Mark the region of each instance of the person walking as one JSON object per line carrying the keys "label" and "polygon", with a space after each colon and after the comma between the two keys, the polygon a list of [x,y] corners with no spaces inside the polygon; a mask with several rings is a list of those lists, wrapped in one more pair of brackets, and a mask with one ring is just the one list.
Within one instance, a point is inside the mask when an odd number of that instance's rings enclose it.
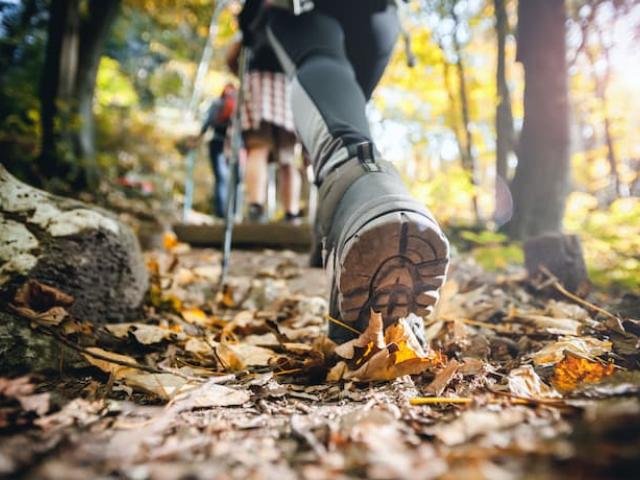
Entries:
{"label": "person walking", "polygon": [[[371,134],[365,111],[365,107],[382,75],[389,60],[400,29],[397,6],[388,0],[297,0],[292,2],[248,0],[239,16],[244,41],[253,48],[266,41],[276,54],[290,81],[292,108],[296,132],[311,156],[319,192],[317,230],[323,245],[323,263],[330,277],[330,315],[360,331],[366,328],[372,310],[381,313],[387,326],[412,313],[416,314],[412,327],[418,339],[424,343],[422,316],[428,314],[436,303],[447,272],[450,245],[430,211],[411,196],[393,165],[381,158]],[[355,337],[350,330],[330,322],[329,337],[339,343]],[[295,9],[275,8],[281,4],[294,5]]]}
{"label": "person walking", "polygon": [[[268,44],[263,44],[252,51],[244,81],[244,100],[241,106],[241,122],[247,161],[244,177],[246,198],[248,203],[248,221],[254,223],[262,223],[266,221],[265,206],[267,198],[268,172],[268,164],[271,159],[278,164],[278,179],[277,184],[285,214],[285,221],[294,222],[300,215],[301,179],[295,156],[296,138],[290,100],[290,90],[287,80],[278,60]],[[237,72],[238,67],[237,63],[241,42],[237,41],[229,50],[227,57],[227,64],[230,70]]]}
{"label": "person walking", "polygon": [[208,152],[214,179],[212,202],[212,208],[215,216],[219,218],[225,218],[229,175],[227,162],[224,153],[224,149],[226,136],[236,104],[237,91],[235,85],[228,83],[223,89],[220,96],[212,101],[201,127],[199,134],[193,141],[194,145],[200,144],[208,130],[212,130],[212,135],[208,145]]}

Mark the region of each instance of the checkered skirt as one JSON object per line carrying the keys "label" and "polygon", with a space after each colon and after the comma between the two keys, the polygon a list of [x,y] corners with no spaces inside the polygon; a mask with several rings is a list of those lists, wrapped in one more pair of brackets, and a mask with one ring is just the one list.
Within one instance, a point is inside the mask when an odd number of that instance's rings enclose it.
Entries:
{"label": "checkered skirt", "polygon": [[291,88],[284,73],[259,71],[249,71],[245,80],[244,100],[242,105],[241,120],[243,131],[258,129],[262,121],[267,122],[280,127],[291,132],[295,132],[291,102]]}

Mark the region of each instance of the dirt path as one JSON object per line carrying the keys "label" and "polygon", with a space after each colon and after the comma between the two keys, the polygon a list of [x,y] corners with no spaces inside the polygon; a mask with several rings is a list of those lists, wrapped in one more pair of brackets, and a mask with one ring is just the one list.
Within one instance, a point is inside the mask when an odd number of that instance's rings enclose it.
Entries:
{"label": "dirt path", "polygon": [[[624,318],[617,324],[573,303],[548,297],[549,290],[537,292],[513,275],[487,275],[468,259],[457,259],[439,311],[428,324],[427,335],[432,347],[443,354],[443,362],[419,375],[379,383],[327,382],[309,346],[323,334],[326,284],[322,271],[305,268],[305,256],[284,252],[235,252],[231,277],[236,289],[224,298],[214,297],[210,284],[217,274],[218,252],[203,250],[188,251],[178,244],[171,252],[149,254],[157,279],[146,318],[127,331],[110,331],[119,341],[106,350],[128,356],[135,362],[172,373],[151,374],[103,363],[59,378],[34,377],[27,383],[38,386],[19,395],[0,383],[2,432],[0,439],[0,473],[9,478],[251,479],[444,478],[631,478],[640,466],[640,417],[637,322]],[[411,399],[430,397],[430,405],[411,405]],[[235,341],[225,345],[223,338],[230,330]],[[148,332],[138,325],[160,327]],[[183,388],[196,379],[193,390]],[[50,397],[36,397],[46,390]]]}

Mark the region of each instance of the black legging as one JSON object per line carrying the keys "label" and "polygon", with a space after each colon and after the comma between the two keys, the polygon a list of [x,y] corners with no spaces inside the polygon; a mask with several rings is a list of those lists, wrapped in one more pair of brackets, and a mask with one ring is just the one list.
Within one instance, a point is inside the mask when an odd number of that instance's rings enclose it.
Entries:
{"label": "black legging", "polygon": [[372,141],[368,122],[365,113],[365,106],[387,65],[399,32],[399,24],[396,9],[386,0],[318,0],[315,9],[298,17],[274,8],[268,12],[267,35],[286,72],[293,78],[292,102],[296,127],[301,138],[313,158],[316,174],[324,175],[348,156],[347,149],[350,145]]}

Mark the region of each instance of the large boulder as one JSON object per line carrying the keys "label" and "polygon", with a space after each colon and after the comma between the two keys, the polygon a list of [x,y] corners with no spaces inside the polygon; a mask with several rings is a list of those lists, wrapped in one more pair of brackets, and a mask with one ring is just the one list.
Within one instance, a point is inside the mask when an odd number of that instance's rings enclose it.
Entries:
{"label": "large boulder", "polygon": [[[73,297],[76,301],[67,309],[73,317],[96,324],[133,320],[139,315],[148,285],[147,270],[136,238],[130,228],[123,224],[112,214],[102,209],[73,200],[55,196],[29,186],[19,181],[0,164],[0,356],[24,354],[29,347],[28,330],[21,329],[29,322],[20,323],[9,306],[20,287],[28,278],[55,288]],[[40,350],[29,355],[43,355]],[[43,342],[40,337],[35,343]]]}

